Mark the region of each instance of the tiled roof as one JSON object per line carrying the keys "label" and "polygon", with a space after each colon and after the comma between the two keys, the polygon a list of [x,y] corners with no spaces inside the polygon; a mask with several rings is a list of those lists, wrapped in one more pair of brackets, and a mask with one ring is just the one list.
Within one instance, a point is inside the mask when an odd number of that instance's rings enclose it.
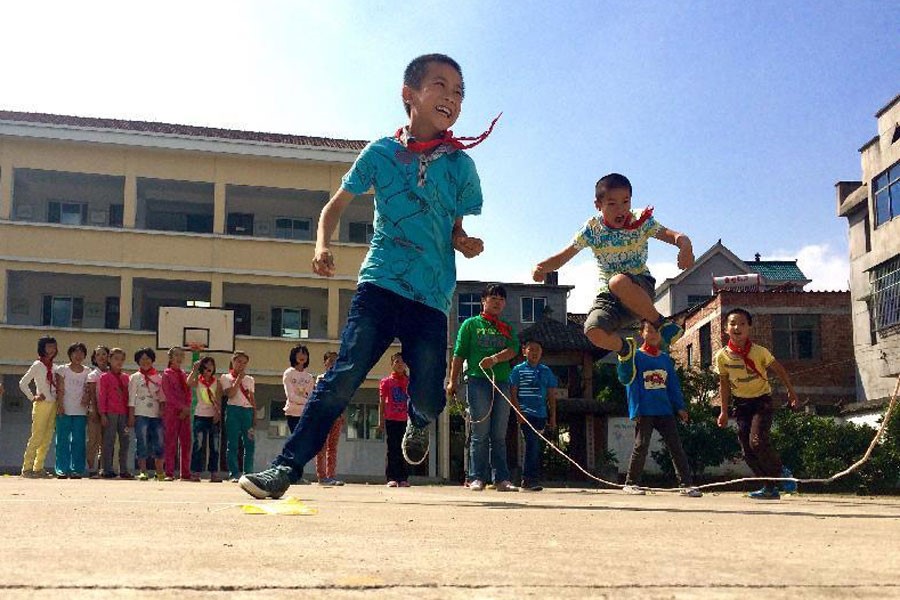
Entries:
{"label": "tiled roof", "polygon": [[606,352],[594,346],[584,334],[582,326],[571,321],[563,323],[545,315],[542,319],[531,326],[522,330],[519,334],[520,340],[533,339],[540,342],[545,351],[565,351],[572,350],[589,352],[597,356],[605,356]]}
{"label": "tiled roof", "polygon": [[750,270],[761,275],[767,283],[794,281],[807,283],[808,279],[798,267],[796,261],[752,261],[745,261]]}
{"label": "tiled roof", "polygon": [[24,112],[8,111],[0,110],[0,121],[22,122],[89,129],[105,129],[117,131],[195,137],[211,139],[230,140],[346,150],[361,150],[369,142],[362,140],[352,140],[274,133],[258,132],[144,121],[139,121]]}

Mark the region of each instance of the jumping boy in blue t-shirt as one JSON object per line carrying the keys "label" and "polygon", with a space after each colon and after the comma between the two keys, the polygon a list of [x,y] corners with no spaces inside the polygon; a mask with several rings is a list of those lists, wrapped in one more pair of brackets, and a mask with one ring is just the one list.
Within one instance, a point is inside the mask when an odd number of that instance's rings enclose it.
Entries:
{"label": "jumping boy in blue t-shirt", "polygon": [[455,249],[469,259],[483,252],[483,241],[467,235],[462,226],[463,216],[481,214],[482,192],[473,160],[461,149],[467,147],[448,130],[459,117],[465,89],[460,66],[451,58],[438,53],[416,57],[405,70],[402,98],[410,122],[393,136],[375,140],[365,147],[342,181],[342,186],[321,211],[312,268],[316,274],[329,277],[336,273],[329,242],[342,213],[354,197],[375,187],[374,237],[359,274],[359,283],[342,336],[339,358],[309,398],[300,421],[269,469],[240,478],[241,487],[256,498],[280,498],[323,444],[334,421],[344,411],[352,395],[395,338],[399,338],[410,372],[408,422],[401,446],[406,461],[418,465],[426,458],[429,446],[427,425],[441,413],[445,404],[443,385],[446,373],[447,318],[456,282]]}

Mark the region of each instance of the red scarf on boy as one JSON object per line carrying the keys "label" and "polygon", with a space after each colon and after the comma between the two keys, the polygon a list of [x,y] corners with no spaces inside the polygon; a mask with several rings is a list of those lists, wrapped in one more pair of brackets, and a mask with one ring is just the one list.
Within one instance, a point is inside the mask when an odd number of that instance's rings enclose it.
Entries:
{"label": "red scarf on boy", "polygon": [[422,153],[427,152],[443,144],[446,144],[457,150],[462,150],[471,148],[483,142],[491,133],[496,123],[502,114],[502,112],[493,119],[487,130],[478,136],[472,137],[455,137],[450,129],[440,133],[437,138],[424,142],[418,142],[409,138],[408,132],[402,127],[397,130],[394,137],[402,143],[410,152],[417,153]]}
{"label": "red scarf on boy", "polygon": [[659,347],[650,346],[644,341],[640,349],[645,353],[651,356],[655,357],[659,355],[660,351]]}
{"label": "red scarf on boy", "polygon": [[151,377],[159,374],[155,368],[151,367],[150,369],[146,370],[140,368],[139,371],[143,378],[146,386],[150,391],[151,387]]}
{"label": "red scarf on boy", "polygon": [[729,339],[727,346],[731,351],[742,359],[747,369],[759,375],[762,379],[767,380],[766,376],[759,370],[752,359],[750,359],[749,354],[753,343],[748,339],[742,349]]}
{"label": "red scarf on boy", "polygon": [[485,312],[481,312],[480,316],[485,320],[492,324],[498,331],[503,336],[508,339],[512,339],[512,334],[510,325],[500,320],[496,317]]}
{"label": "red scarf on boy", "polygon": [[603,222],[606,227],[612,229],[636,230],[648,220],[652,215],[654,208],[652,207],[646,207],[638,219],[635,221],[630,213],[624,225],[621,227],[615,227],[611,224],[603,216]]}

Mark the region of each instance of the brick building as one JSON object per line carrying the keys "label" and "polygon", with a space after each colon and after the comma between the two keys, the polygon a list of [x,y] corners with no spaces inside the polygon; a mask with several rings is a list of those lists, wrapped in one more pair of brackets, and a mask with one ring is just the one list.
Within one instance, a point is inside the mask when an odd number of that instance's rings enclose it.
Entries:
{"label": "brick building", "polygon": [[[685,368],[710,369],[714,354],[726,344],[724,314],[736,307],[746,308],[753,316],[752,339],[769,349],[789,373],[800,400],[811,407],[842,405],[853,401],[856,394],[856,375],[852,339],[850,292],[746,292],[722,291],[703,303],[678,315],[684,319],[685,334],[672,348],[672,357]],[[775,397],[785,397],[783,388],[779,381],[774,387]]]}

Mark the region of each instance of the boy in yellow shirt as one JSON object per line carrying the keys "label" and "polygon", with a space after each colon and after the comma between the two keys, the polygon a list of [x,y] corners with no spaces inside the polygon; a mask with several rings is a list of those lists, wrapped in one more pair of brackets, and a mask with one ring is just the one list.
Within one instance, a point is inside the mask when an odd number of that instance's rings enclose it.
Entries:
{"label": "boy in yellow shirt", "polygon": [[[733,399],[734,411],[738,426],[738,436],[745,461],[757,477],[781,477],[783,467],[780,457],[770,442],[770,433],[776,407],[768,377],[768,369],[772,370],[787,388],[791,407],[797,405],[798,400],[786,370],[765,347],[753,343],[750,339],[752,316],[746,309],[736,308],[726,312],[726,332],[729,338],[728,344],[716,354],[714,362],[715,369],[720,378],[721,412],[717,422],[720,427],[726,427],[728,423],[729,407]],[[754,499],[779,499],[780,495],[774,481],[768,481],[763,488],[748,495]]]}

